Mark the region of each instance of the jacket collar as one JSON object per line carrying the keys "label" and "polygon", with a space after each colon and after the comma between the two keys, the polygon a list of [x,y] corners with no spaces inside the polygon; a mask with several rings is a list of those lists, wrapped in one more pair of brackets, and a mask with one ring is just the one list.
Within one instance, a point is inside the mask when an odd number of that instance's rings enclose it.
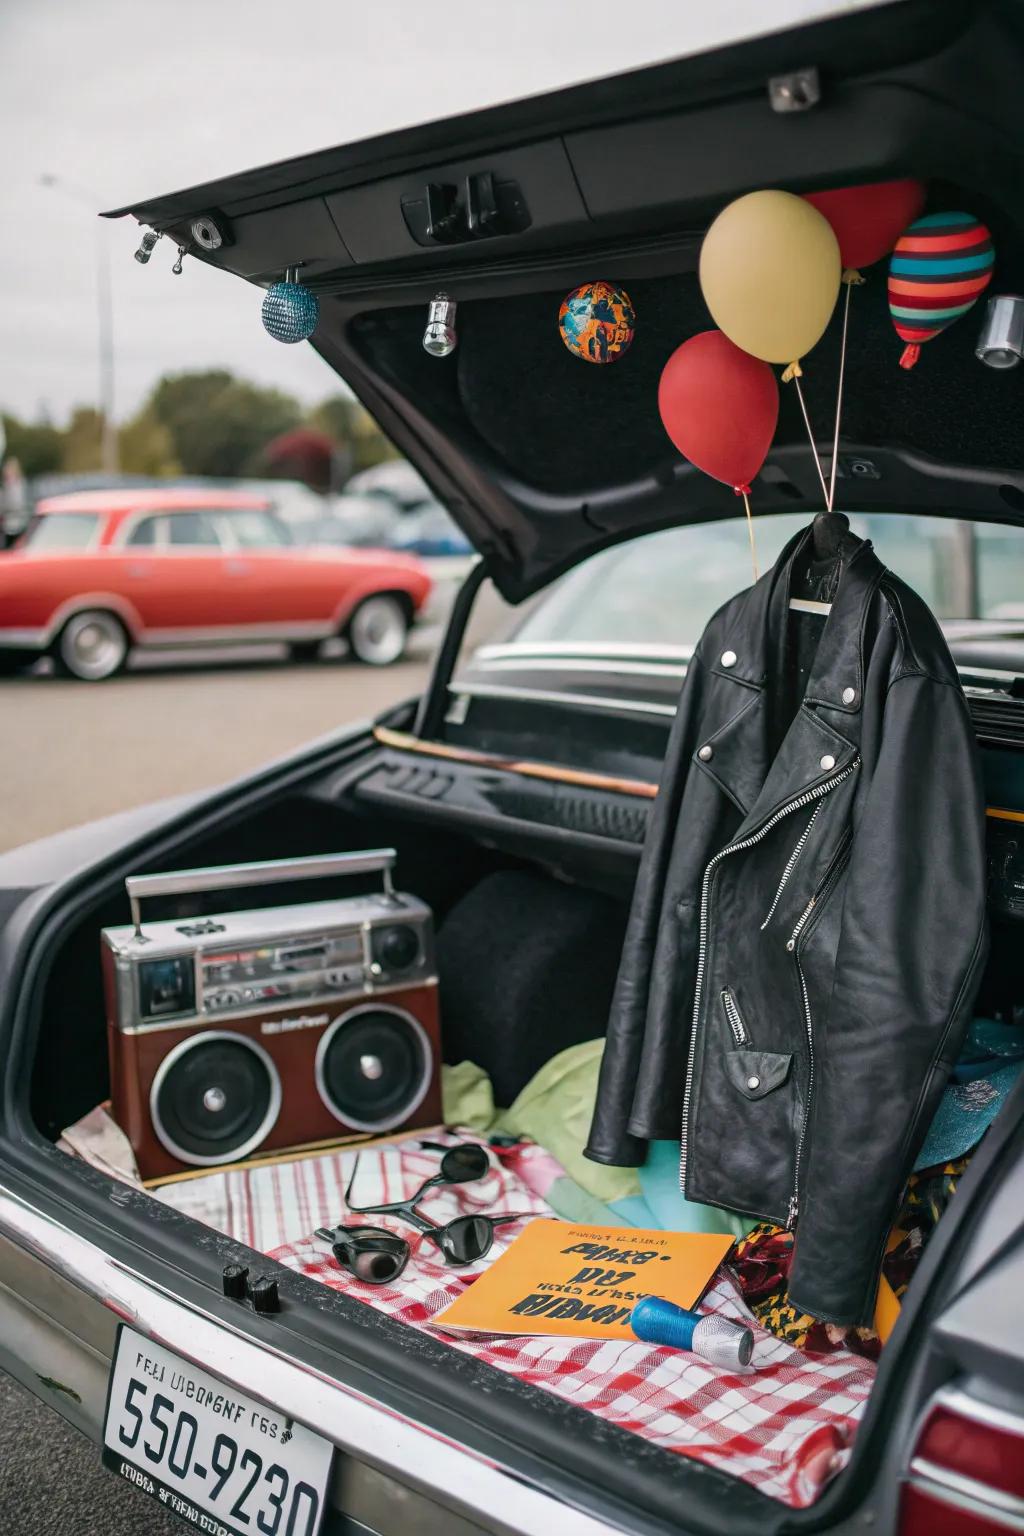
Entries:
{"label": "jacket collar", "polygon": [[783,805],[848,767],[856,759],[865,670],[864,629],[870,599],[884,571],[869,542],[847,533],[840,547],[841,575],[803,699],[778,750],[774,752],[771,737],[772,703],[784,676],[792,569],[810,539],[809,527],[795,536],[781,553],[774,567],[753,585],[744,602],[737,604],[720,654],[704,660],[711,671],[735,687],[737,705],[724,724],[697,747],[711,746],[711,758],[694,760],[734,802],[744,817],[736,838],[746,835]]}

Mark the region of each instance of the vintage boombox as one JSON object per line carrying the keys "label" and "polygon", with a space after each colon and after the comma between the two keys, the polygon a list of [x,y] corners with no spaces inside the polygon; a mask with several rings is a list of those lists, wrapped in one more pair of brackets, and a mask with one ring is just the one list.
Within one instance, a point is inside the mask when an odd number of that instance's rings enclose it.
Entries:
{"label": "vintage boombox", "polygon": [[[422,901],[392,888],[393,849],[136,877],[126,881],[133,923],[102,931],[113,1115],[130,1140],[143,1179],[229,1163],[254,1154],[441,1121],[439,1025],[431,911]],[[141,924],[140,900],[375,871],[383,872],[383,893]]]}

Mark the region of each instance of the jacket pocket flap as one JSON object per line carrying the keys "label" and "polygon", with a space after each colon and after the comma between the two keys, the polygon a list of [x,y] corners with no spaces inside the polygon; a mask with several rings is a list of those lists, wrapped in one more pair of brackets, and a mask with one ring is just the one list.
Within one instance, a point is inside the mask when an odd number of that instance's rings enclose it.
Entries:
{"label": "jacket pocket flap", "polygon": [[734,1050],[726,1053],[726,1068],[732,1084],[749,1100],[760,1099],[784,1083],[789,1074],[793,1057],[791,1053],[784,1054],[750,1050]]}

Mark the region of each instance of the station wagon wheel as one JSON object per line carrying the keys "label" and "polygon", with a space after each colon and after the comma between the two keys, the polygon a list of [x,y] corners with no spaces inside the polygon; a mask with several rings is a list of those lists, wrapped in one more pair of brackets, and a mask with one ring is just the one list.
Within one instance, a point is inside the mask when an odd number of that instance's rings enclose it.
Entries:
{"label": "station wagon wheel", "polygon": [[377,666],[385,666],[396,662],[404,652],[409,628],[410,618],[407,602],[395,594],[381,593],[364,599],[357,608],[348,623],[345,634],[352,656],[360,663]]}
{"label": "station wagon wheel", "polygon": [[116,675],[123,667],[127,659],[130,643],[126,630],[117,616],[105,610],[88,610],[74,615],[63,627],[54,646],[54,660],[60,672],[83,681],[101,681]]}

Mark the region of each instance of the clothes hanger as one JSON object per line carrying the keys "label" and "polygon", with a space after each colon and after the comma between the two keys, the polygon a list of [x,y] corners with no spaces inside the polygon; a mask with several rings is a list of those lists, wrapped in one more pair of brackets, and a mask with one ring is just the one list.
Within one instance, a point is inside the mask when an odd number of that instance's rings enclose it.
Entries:
{"label": "clothes hanger", "polygon": [[[818,514],[813,521],[811,531],[811,559],[823,563],[838,560],[842,539],[849,530],[849,520],[843,513],[825,511]],[[832,604],[811,599],[791,598],[789,604],[790,610],[824,616],[830,613]]]}

